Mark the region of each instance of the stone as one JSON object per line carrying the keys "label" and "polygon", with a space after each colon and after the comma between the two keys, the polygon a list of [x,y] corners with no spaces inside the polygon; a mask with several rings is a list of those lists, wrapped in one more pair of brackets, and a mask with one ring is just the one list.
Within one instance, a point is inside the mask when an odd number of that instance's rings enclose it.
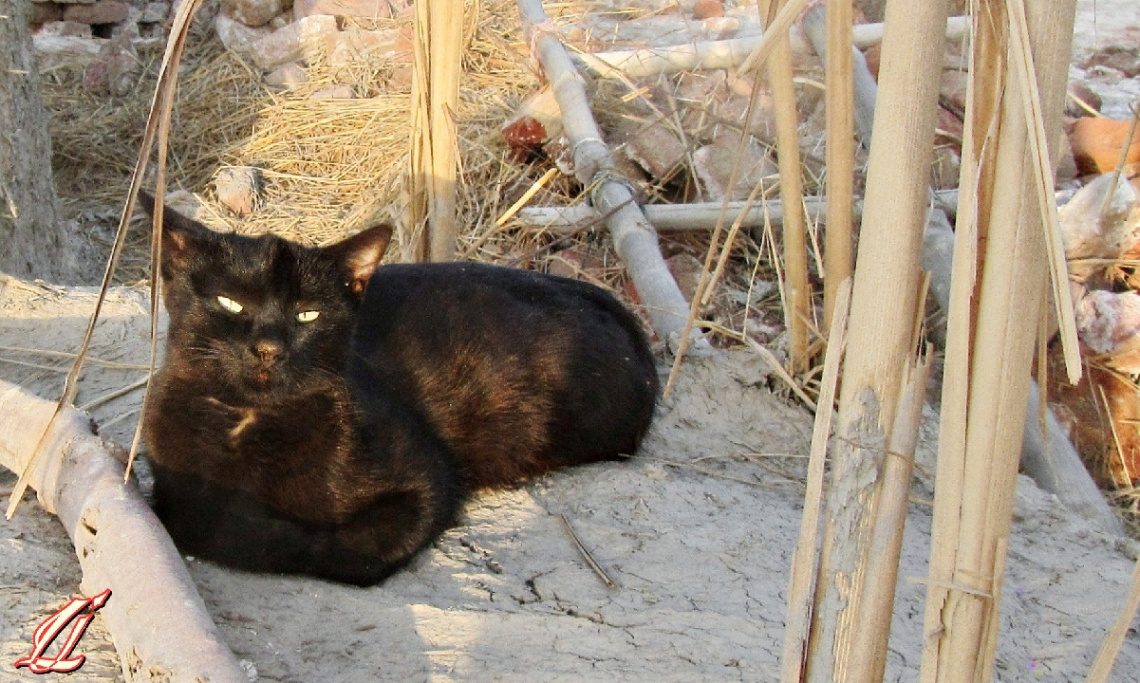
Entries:
{"label": "stone", "polygon": [[517,160],[525,160],[540,150],[546,144],[562,135],[561,111],[551,87],[547,86],[525,99],[514,115],[502,125],[501,130],[508,145]]}
{"label": "stone", "polygon": [[262,71],[271,71],[277,67],[294,61],[311,59],[320,53],[328,54],[335,45],[337,26],[336,18],[328,15],[313,15],[302,19],[255,41],[250,47],[250,58]]}
{"label": "stone", "polygon": [[703,20],[715,17],[725,17],[725,8],[722,0],[697,0],[693,7],[693,17],[699,20]]}
{"label": "stone", "polygon": [[668,180],[686,160],[687,151],[686,147],[673,128],[663,122],[657,121],[646,125],[637,125],[627,126],[622,132],[626,138],[625,143],[621,148],[624,154],[646,171],[655,179],[659,181]]}
{"label": "stone", "polygon": [[298,19],[309,16],[318,15],[346,16],[361,18],[393,18],[407,12],[412,6],[410,0],[294,0],[293,7],[294,16]]}
{"label": "stone", "polygon": [[222,0],[221,7],[221,13],[249,27],[259,27],[268,23],[276,16],[283,12],[286,0]]}
{"label": "stone", "polygon": [[165,2],[149,2],[144,4],[139,19],[139,23],[159,23],[165,21],[170,15],[171,8],[169,3]]}
{"label": "stone", "polygon": [[129,93],[137,83],[141,72],[141,64],[135,46],[124,34],[103,44],[97,57],[85,68],[83,76],[83,86],[90,92],[120,97]]}
{"label": "stone", "polygon": [[214,180],[215,191],[219,203],[237,215],[242,216],[254,212],[261,204],[262,177],[259,169],[247,166],[230,166],[219,169]]}
{"label": "stone", "polygon": [[265,81],[267,85],[278,87],[294,87],[308,81],[308,74],[302,65],[297,62],[291,62],[272,71],[265,76]]}
{"label": "stone", "polygon": [[401,30],[396,28],[369,30],[350,25],[344,30],[335,34],[334,45],[329,56],[330,64],[334,66],[345,66],[366,61],[374,61],[382,59],[387,63],[404,62],[410,63],[412,58],[411,34],[405,36]]}
{"label": "stone", "polygon": [[1073,81],[1068,86],[1065,111],[1066,115],[1075,118],[1093,115],[1084,105],[1096,112],[1100,111],[1103,103],[1102,98],[1085,83],[1081,81]]}
{"label": "stone", "polygon": [[77,68],[83,69],[98,57],[102,47],[108,40],[88,37],[49,35],[38,33],[33,36],[33,43],[36,53],[38,68],[41,74],[58,69]]}
{"label": "stone", "polygon": [[1076,165],[1071,145],[1067,136],[1060,136],[1060,142],[1061,148],[1059,157],[1055,162],[1054,169],[1055,181],[1058,186],[1070,183],[1078,177],[1079,171]]}
{"label": "stone", "polygon": [[68,36],[86,38],[92,38],[92,32],[90,24],[82,24],[77,22],[57,21],[53,21],[42,26],[39,31],[39,35],[48,36]]}
{"label": "stone", "polygon": [[33,25],[45,24],[51,22],[58,22],[62,20],[64,8],[62,5],[52,2],[32,3],[31,8],[31,15],[28,22]]}
{"label": "stone", "polygon": [[968,72],[955,69],[946,69],[941,73],[940,90],[940,101],[942,105],[961,118],[966,113],[966,99],[969,76]]}
{"label": "stone", "polygon": [[[1123,146],[1127,138],[1131,122],[1099,117],[1083,117],[1075,122],[1069,135],[1070,142],[1078,169],[1083,173],[1103,173],[1115,169]],[[1140,163],[1140,135],[1136,135],[1128,149],[1124,164]]]}
{"label": "stone", "polygon": [[1074,305],[1074,314],[1079,338],[1086,347],[1102,358],[1103,362],[1112,368],[1129,375],[1140,373],[1140,294],[1134,291],[1114,292],[1103,290],[1092,290]]}
{"label": "stone", "polygon": [[1127,78],[1133,78],[1140,74],[1140,54],[1135,45],[1111,45],[1097,51],[1086,60],[1085,67],[1089,68],[1097,66],[1110,68],[1120,72]]}
{"label": "stone", "polygon": [[63,20],[93,25],[121,23],[128,18],[130,11],[130,5],[120,0],[98,0],[94,3],[82,5],[70,5],[65,8],[63,14]]}
{"label": "stone", "polygon": [[214,20],[214,29],[223,45],[227,49],[246,59],[252,60],[253,45],[259,40],[271,34],[269,30],[262,28],[251,28],[223,14],[218,14]]}
{"label": "stone", "polygon": [[702,147],[693,153],[693,171],[706,193],[706,201],[745,200],[753,187],[765,179],[774,183],[779,169],[764,147],[750,137],[743,147],[740,171],[737,184],[731,189],[728,185],[738,148],[739,134],[726,129],[710,144]]}
{"label": "stone", "polygon": [[[1076,192],[1057,212],[1066,256],[1070,263],[1070,274],[1076,282],[1086,282],[1099,277],[1106,266],[1101,260],[1132,259],[1140,258],[1140,193],[1129,183],[1118,180],[1112,173],[1099,176]],[[1111,185],[1113,189],[1112,197],[1105,208],[1105,197]]]}

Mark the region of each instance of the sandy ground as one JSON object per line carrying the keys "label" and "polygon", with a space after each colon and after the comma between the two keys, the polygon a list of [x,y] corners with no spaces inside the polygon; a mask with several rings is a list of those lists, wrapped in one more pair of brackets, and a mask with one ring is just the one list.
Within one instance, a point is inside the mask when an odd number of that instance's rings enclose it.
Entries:
{"label": "sandy ground", "polygon": [[[782,642],[788,565],[798,532],[802,494],[801,473],[810,438],[811,416],[795,403],[775,394],[763,364],[751,355],[732,353],[687,362],[673,398],[662,403],[654,426],[638,456],[629,462],[603,464],[547,476],[520,490],[483,495],[468,507],[463,525],[447,533],[408,569],[377,588],[358,589],[307,579],[242,574],[188,558],[188,566],[223,634],[257,681],[313,682],[493,680],[774,681]],[[1024,478],[1019,487],[1003,602],[997,680],[1083,680],[1106,630],[1123,604],[1133,565],[1115,540],[1094,532]],[[45,679],[11,667],[28,650],[35,625],[79,592],[79,566],[63,528],[29,496],[14,519],[0,526],[0,681]],[[21,382],[34,393],[54,398],[62,381],[61,359],[14,349],[74,350],[93,302],[91,294],[16,283],[0,288],[0,378]],[[903,549],[887,681],[917,679],[931,514],[929,489],[916,484]],[[142,364],[147,353],[144,291],[117,289],[98,332],[93,357],[114,363]],[[1080,0],[1074,64],[1101,46],[1140,44],[1140,3],[1130,0]],[[49,680],[122,681],[117,657],[98,616],[76,650],[89,658],[81,671]],[[1105,98],[1107,112],[1122,118],[1140,90],[1140,79],[1073,66],[1073,77],[1087,79]],[[134,428],[141,391],[96,404],[92,412],[104,435],[125,444]],[[78,404],[86,404],[139,380],[141,370],[88,363]],[[1133,629],[1125,642],[1112,680],[1135,680],[1140,664],[1140,637]],[[618,586],[610,589],[591,571],[563,529],[563,514]],[[1,474],[0,504],[6,505],[14,477]]]}
{"label": "sandy ground", "polygon": [[[636,459],[557,473],[520,490],[483,495],[468,507],[463,525],[449,532],[409,568],[379,587],[359,590],[310,579],[243,574],[189,559],[190,571],[228,642],[261,681],[494,680],[774,681],[782,641],[786,575],[798,530],[802,492],[800,477],[810,438],[810,413],[774,392],[761,360],[741,352],[688,361],[673,398],[662,403],[654,427]],[[1106,630],[1124,600],[1132,566],[1113,540],[1094,533],[1025,479],[1019,491],[1005,592],[998,680],[1075,680],[1084,676]],[[12,668],[11,662],[28,651],[35,625],[78,592],[79,567],[63,528],[29,496],[15,519],[0,528],[0,681],[42,679]],[[0,294],[0,357],[46,366],[60,361],[10,348],[74,349],[92,295],[14,283]],[[902,562],[888,680],[915,680],[918,672],[925,567],[931,516],[928,490],[916,484]],[[145,292],[118,289],[98,332],[92,357],[117,363],[143,363],[146,356]],[[120,681],[115,653],[98,620],[76,649],[92,658],[78,673],[57,678],[87,681]],[[137,390],[92,410],[107,437],[127,441],[141,396]],[[89,364],[78,403],[82,404],[134,382],[141,371]],[[3,362],[0,375],[45,396],[57,392],[61,373]],[[563,528],[563,514],[618,586],[609,589],[589,568]],[[1131,633],[1116,670],[1133,673],[1140,665],[1140,641]],[[10,488],[11,476],[0,480],[0,490]]]}

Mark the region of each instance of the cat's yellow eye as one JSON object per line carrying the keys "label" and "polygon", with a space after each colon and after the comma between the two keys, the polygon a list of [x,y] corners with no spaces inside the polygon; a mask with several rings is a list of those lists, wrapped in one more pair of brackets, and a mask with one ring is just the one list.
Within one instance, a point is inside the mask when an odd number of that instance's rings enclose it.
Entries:
{"label": "cat's yellow eye", "polygon": [[227,297],[220,295],[216,297],[219,304],[227,311],[234,314],[239,314],[244,310],[244,306],[241,304]]}
{"label": "cat's yellow eye", "polygon": [[316,320],[319,316],[321,312],[314,310],[299,312],[296,316],[297,320],[302,323],[308,323]]}

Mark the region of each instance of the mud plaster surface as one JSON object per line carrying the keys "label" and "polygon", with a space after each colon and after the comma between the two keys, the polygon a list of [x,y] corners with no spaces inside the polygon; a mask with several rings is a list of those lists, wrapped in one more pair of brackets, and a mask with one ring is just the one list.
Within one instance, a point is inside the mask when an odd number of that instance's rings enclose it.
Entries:
{"label": "mud plaster surface", "polygon": [[[788,565],[800,523],[803,458],[808,451],[811,423],[809,412],[772,393],[763,363],[751,355],[731,353],[687,363],[673,398],[662,404],[651,433],[635,459],[560,472],[519,490],[482,495],[467,508],[463,525],[450,531],[403,572],[377,588],[358,589],[307,579],[243,574],[189,559],[190,571],[230,646],[265,681],[311,682],[492,680],[775,681],[782,642]],[[1003,607],[998,681],[1082,679],[1126,595],[1132,564],[1111,539],[1099,536],[1024,479],[1019,490]],[[11,662],[27,652],[35,625],[79,591],[79,565],[63,528],[29,496],[14,520],[0,525],[0,680],[45,680],[12,668]],[[58,391],[61,373],[13,364],[10,360],[47,366],[61,361],[11,348],[74,349],[93,300],[91,295],[12,283],[0,294],[0,376],[47,397]],[[887,680],[916,680],[920,654],[923,589],[914,579],[924,576],[931,516],[927,504],[911,504],[896,607]],[[91,354],[104,361],[143,364],[147,353],[144,291],[116,290]],[[120,681],[116,655],[98,619],[77,648],[91,659],[78,673],[52,679]],[[136,391],[92,410],[106,435],[125,444],[142,394]],[[139,379],[141,371],[88,364],[78,402],[82,404]],[[608,589],[588,567],[563,528],[562,513],[619,587]],[[1114,680],[1129,680],[1140,665],[1140,642],[1133,631],[1125,642]],[[930,499],[930,492],[916,484],[914,499]],[[0,490],[6,492],[14,478],[4,475]]]}
{"label": "mud plaster surface", "polygon": [[[654,427],[636,459],[557,473],[520,490],[483,495],[468,507],[463,525],[447,533],[408,569],[375,589],[348,588],[314,580],[241,574],[190,559],[187,564],[226,640],[262,681],[312,682],[493,680],[510,681],[775,681],[782,642],[788,565],[799,529],[802,470],[812,427],[809,413],[770,392],[766,370],[753,356],[728,354],[686,364],[674,398],[661,406]],[[1110,538],[1100,537],[1023,477],[1018,490],[1002,608],[997,677],[1000,681],[1083,680],[1105,632],[1124,602],[1133,564]],[[119,681],[122,677],[115,652],[98,616],[77,648],[89,661],[75,674],[40,677],[10,665],[29,650],[34,626],[79,592],[79,566],[64,529],[29,496],[13,521],[0,523],[0,683],[19,680]],[[63,379],[59,370],[24,365],[63,367],[60,360],[11,348],[74,350],[94,301],[90,294],[14,284],[0,289],[0,378],[20,382],[34,393],[55,398]],[[908,519],[893,626],[887,681],[914,681],[918,675],[925,575],[931,517],[928,505],[913,502]],[[107,362],[142,364],[147,357],[145,292],[125,289],[114,292],[91,355]],[[1075,64],[1100,47],[1138,44],[1140,5],[1133,0],[1081,0],[1074,43]],[[1071,76],[1089,79],[1106,100],[1106,112],[1122,118],[1140,90],[1140,81],[1074,67]],[[137,390],[91,411],[105,436],[128,443],[142,394]],[[89,363],[81,385],[80,405],[133,383],[143,372]],[[1126,639],[1111,680],[1132,682],[1140,669],[1140,639],[1134,629]],[[619,587],[608,589],[586,565],[561,525],[562,513]],[[14,477],[0,473],[0,505],[6,505]],[[931,499],[929,490],[916,486],[914,500]],[[929,453],[935,431],[927,424],[925,450]]]}

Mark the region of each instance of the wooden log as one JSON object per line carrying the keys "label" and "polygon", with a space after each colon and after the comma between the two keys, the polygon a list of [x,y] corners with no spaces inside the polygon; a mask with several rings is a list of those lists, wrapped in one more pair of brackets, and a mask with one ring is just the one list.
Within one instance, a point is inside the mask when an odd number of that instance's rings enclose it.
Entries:
{"label": "wooden log", "polygon": [[[127,681],[247,683],[248,675],[222,640],[166,531],[142,499],[133,483],[124,483],[124,466],[110,454],[111,446],[92,434],[89,417],[72,408],[66,408],[44,439],[44,453],[29,480],[45,510],[57,515],[72,539],[83,571],[81,590],[90,597],[109,587],[112,594],[100,612],[109,629]],[[27,394],[14,385],[0,380],[0,464],[16,473],[23,471],[57,405]]]}
{"label": "wooden log", "polygon": [[[565,133],[571,144],[575,176],[590,192],[591,205],[603,216],[617,253],[624,263],[659,338],[675,350],[683,343],[681,339],[688,315],[689,306],[661,255],[656,234],[637,203],[630,184],[616,172],[613,158],[593,118],[583,82],[565,48],[554,33],[540,0],[517,0],[526,34],[553,90],[562,114]],[[696,342],[703,347],[708,344],[699,338]]]}

